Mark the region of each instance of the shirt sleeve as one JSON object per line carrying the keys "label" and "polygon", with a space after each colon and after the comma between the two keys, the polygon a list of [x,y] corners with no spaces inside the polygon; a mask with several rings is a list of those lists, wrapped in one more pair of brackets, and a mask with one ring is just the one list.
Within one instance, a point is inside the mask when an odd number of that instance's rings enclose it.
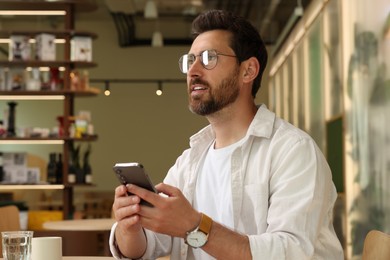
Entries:
{"label": "shirt sleeve", "polygon": [[[148,230],[145,230],[146,240],[147,238],[148,244],[145,253],[140,259],[147,259],[154,258],[159,252],[160,254],[160,250],[156,250],[156,241],[154,233]],[[116,242],[115,235],[115,230],[119,222],[115,222],[111,229],[109,243],[112,256],[116,259],[129,259],[122,255],[120,251]]]}
{"label": "shirt sleeve", "polygon": [[115,222],[112,227],[111,230],[109,239],[109,243],[110,251],[114,258],[117,259],[125,259],[122,254],[121,254],[116,242],[115,235],[115,231],[117,224],[117,222]]}
{"label": "shirt sleeve", "polygon": [[[333,231],[332,220],[333,205],[337,195],[331,178],[331,174],[328,164],[314,141],[309,137],[292,138],[281,138],[273,145],[271,158],[269,182],[269,200],[266,232],[262,234],[249,236],[250,245],[253,259],[311,259],[315,256],[330,256],[333,250],[337,256],[339,252],[339,242]],[[322,259],[342,259],[338,257],[330,258],[319,258]]]}
{"label": "shirt sleeve", "polygon": [[[144,230],[145,232],[146,238],[148,242],[147,244],[147,248],[144,254],[140,259],[152,259],[168,254],[171,247],[170,242],[170,237],[165,235],[160,234],[156,234],[153,232],[148,230]],[[122,255],[120,251],[116,242],[115,235],[115,230],[117,226],[117,222],[112,226],[110,234],[109,243],[110,250],[112,254],[115,259],[129,259]]]}

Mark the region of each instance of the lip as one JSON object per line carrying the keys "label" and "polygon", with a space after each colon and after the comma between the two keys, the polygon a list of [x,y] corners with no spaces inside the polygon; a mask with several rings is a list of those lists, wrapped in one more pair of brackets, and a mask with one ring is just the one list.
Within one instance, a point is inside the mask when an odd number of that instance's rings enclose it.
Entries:
{"label": "lip", "polygon": [[203,85],[197,84],[196,85],[192,85],[191,88],[191,92],[202,91],[207,90],[207,87]]}
{"label": "lip", "polygon": [[192,85],[190,89],[190,93],[192,97],[196,97],[201,95],[205,93],[208,89],[208,87],[204,85],[199,84],[196,84]]}

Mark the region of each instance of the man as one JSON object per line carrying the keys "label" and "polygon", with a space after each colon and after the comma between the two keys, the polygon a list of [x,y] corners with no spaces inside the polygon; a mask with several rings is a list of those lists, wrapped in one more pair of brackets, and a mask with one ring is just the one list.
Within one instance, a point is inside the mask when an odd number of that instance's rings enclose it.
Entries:
{"label": "man", "polygon": [[[112,229],[110,244],[113,255],[119,258],[148,259],[169,255],[174,259],[322,259],[329,260],[343,259],[343,252],[332,225],[332,211],[336,193],[327,163],[315,143],[308,135],[277,117],[263,105],[257,107],[254,102],[267,61],[266,49],[256,29],[243,19],[222,11],[208,11],[195,19],[193,23],[194,41],[188,54],[183,55],[179,62],[180,68],[187,76],[189,107],[192,112],[205,116],[211,124],[190,138],[190,148],[184,152],[169,171],[163,183],[155,186],[162,196],[133,185],[121,186],[116,188],[113,208],[117,222]],[[150,203],[153,207],[139,205],[141,198]],[[126,192],[135,194],[127,197]]]}

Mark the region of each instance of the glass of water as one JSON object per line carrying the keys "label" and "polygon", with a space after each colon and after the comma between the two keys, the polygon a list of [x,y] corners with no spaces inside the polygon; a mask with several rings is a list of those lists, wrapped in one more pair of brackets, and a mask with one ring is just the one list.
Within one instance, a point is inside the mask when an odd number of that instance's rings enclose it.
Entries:
{"label": "glass of water", "polygon": [[1,231],[2,237],[3,256],[4,260],[31,260],[31,243],[33,235],[33,231],[7,231],[2,233]]}

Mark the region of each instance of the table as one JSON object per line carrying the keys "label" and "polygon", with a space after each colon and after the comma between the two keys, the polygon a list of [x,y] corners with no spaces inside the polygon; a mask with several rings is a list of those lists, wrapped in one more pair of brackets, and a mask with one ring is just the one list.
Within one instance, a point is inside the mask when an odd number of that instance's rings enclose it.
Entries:
{"label": "table", "polygon": [[[61,259],[66,260],[111,260],[116,258],[110,257],[92,256],[66,256]],[[170,257],[166,257],[162,258],[157,258],[160,260],[168,260],[169,258]],[[0,258],[0,260],[3,260],[3,258]]]}
{"label": "table", "polygon": [[[85,256],[93,255],[106,256],[111,256],[109,248],[109,238],[111,227],[115,223],[115,219],[109,218],[104,218],[102,219],[78,219],[74,220],[52,221],[44,222],[43,225],[44,230],[38,232],[34,232],[34,236],[61,236],[63,239],[63,255],[66,256],[78,255]],[[80,243],[80,241],[88,241],[88,243]]]}
{"label": "table", "polygon": [[[94,259],[99,260],[111,260],[116,258],[110,257],[93,256],[67,256],[66,258],[66,256],[61,259],[66,260],[96,260]],[[3,258],[0,258],[0,260],[3,260]]]}
{"label": "table", "polygon": [[111,230],[112,225],[115,223],[115,219],[109,218],[105,218],[101,219],[86,219],[72,220],[54,221],[50,221],[43,223],[43,228],[47,230],[63,230],[86,231],[107,231]]}
{"label": "table", "polygon": [[116,259],[112,257],[108,257],[92,256],[94,257],[86,256],[70,256],[66,257],[63,257],[64,260],[96,260],[94,259],[101,260],[107,260]]}

